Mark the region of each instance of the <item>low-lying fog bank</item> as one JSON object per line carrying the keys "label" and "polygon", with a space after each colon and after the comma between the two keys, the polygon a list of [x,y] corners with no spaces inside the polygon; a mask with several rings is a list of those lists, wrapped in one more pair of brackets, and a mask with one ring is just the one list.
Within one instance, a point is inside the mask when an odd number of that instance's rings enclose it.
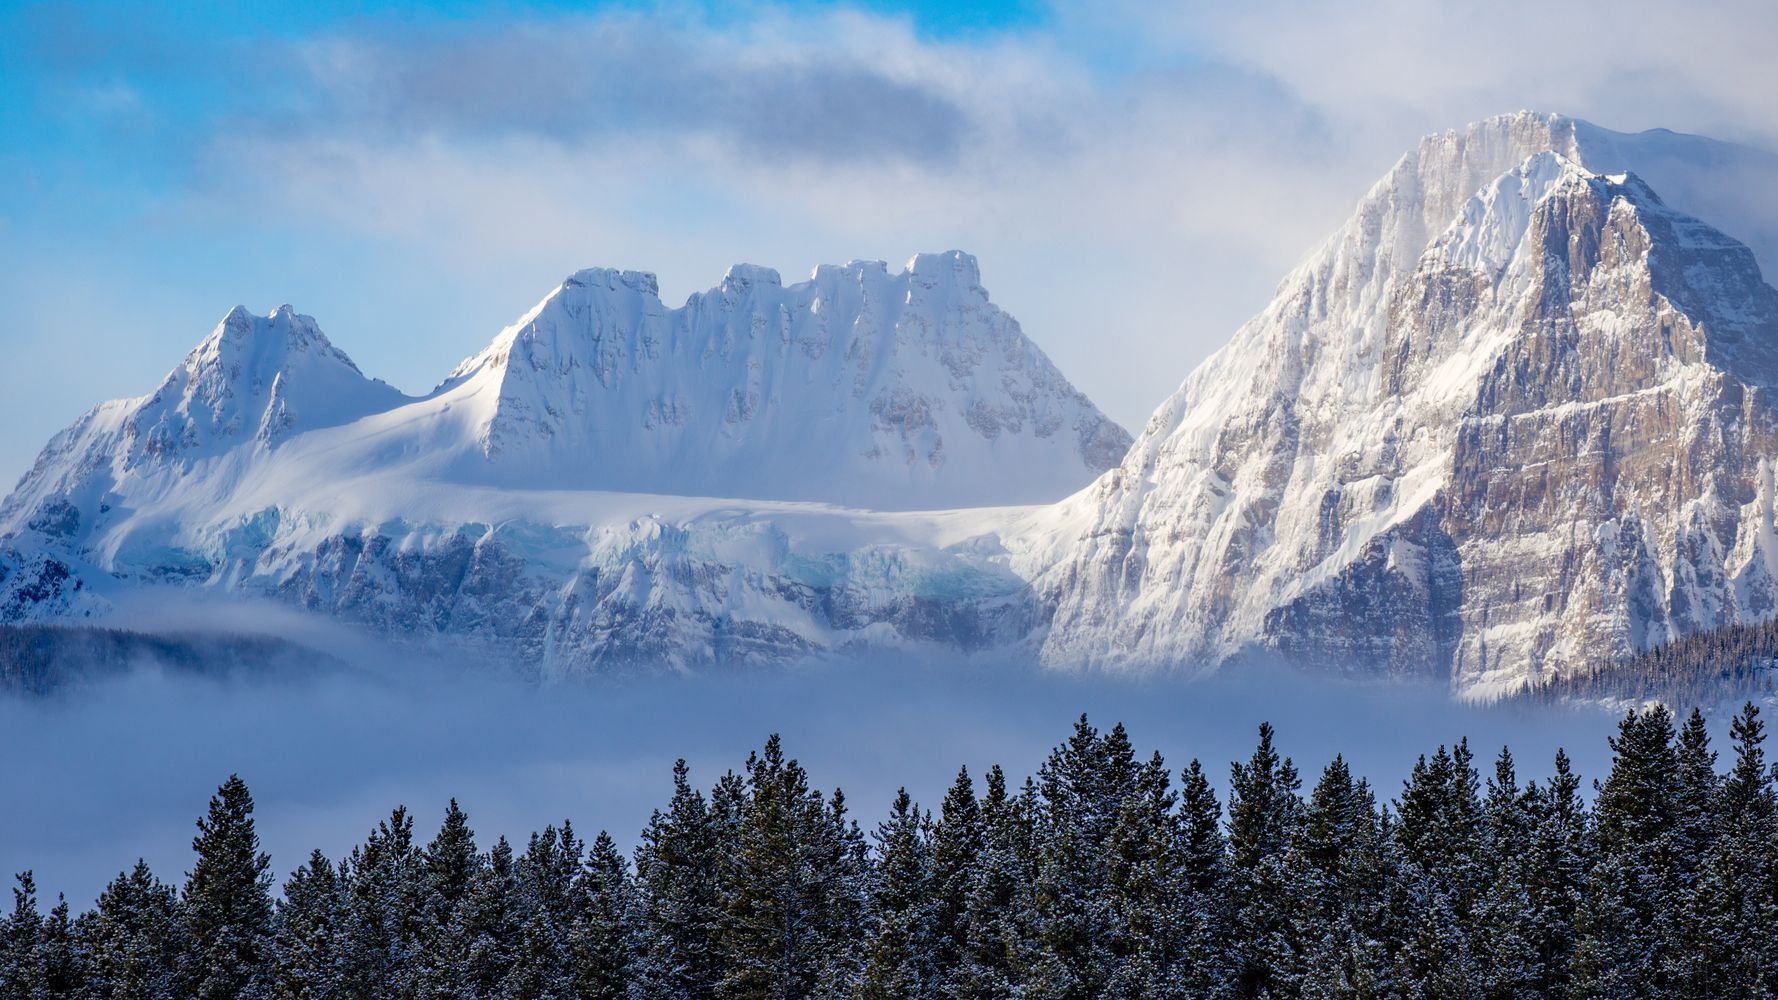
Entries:
{"label": "low-lying fog bank", "polygon": [[317,846],[336,858],[399,803],[416,811],[416,833],[429,838],[451,796],[460,800],[485,844],[501,833],[518,840],[566,816],[588,837],[603,827],[628,848],[654,807],[666,803],[674,758],[687,757],[696,783],[706,788],[776,731],[823,789],[843,786],[857,818],[868,827],[883,815],[899,785],[934,808],[962,763],[978,774],[997,761],[1017,780],[1032,772],[1084,711],[1101,727],[1123,720],[1142,754],[1158,747],[1176,770],[1197,756],[1221,786],[1230,761],[1250,754],[1259,722],[1274,722],[1281,746],[1311,778],[1336,751],[1392,798],[1420,753],[1467,735],[1481,764],[1510,742],[1525,778],[1545,776],[1557,746],[1566,747],[1587,782],[1604,771],[1614,716],[1608,712],[1531,706],[1467,707],[1450,702],[1444,690],[1348,685],[1269,670],[1229,673],[1207,680],[1060,675],[1026,668],[930,663],[908,657],[727,676],[539,686],[426,669],[418,663],[376,672],[321,671],[297,679],[134,671],[52,697],[0,699],[0,727],[13,765],[0,770],[0,874],[35,868],[41,888],[86,906],[108,880],[141,856],[171,882],[188,870],[193,823],[217,785],[231,773],[241,773],[255,794],[261,836],[281,878]]}

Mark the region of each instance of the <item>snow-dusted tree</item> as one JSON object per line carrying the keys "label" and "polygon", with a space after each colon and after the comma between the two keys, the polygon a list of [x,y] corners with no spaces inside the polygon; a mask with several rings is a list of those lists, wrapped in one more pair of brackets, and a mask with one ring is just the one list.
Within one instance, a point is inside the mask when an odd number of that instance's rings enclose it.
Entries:
{"label": "snow-dusted tree", "polygon": [[941,996],[956,997],[967,995],[962,988],[964,959],[969,949],[968,924],[969,899],[980,870],[985,844],[980,805],[967,767],[960,770],[942,803],[940,818],[933,831],[931,841],[931,891],[933,898],[933,964]]}
{"label": "snow-dusted tree", "polygon": [[521,924],[505,986],[506,996],[536,1000],[567,996],[571,983],[569,934],[586,909],[580,893],[584,846],[575,836],[570,825],[565,822],[559,829],[552,825],[532,835],[526,849],[514,866],[514,903]]}
{"label": "snow-dusted tree", "polygon": [[1301,993],[1308,997],[1376,996],[1385,993],[1389,982],[1385,914],[1390,875],[1388,851],[1371,790],[1362,780],[1355,779],[1343,757],[1337,755],[1323,772],[1310,795],[1290,851],[1292,883],[1301,887],[1302,897],[1295,913],[1294,935],[1304,953]]}
{"label": "snow-dusted tree", "polygon": [[446,1000],[470,995],[467,940],[462,912],[487,861],[477,850],[475,836],[465,813],[454,798],[449,804],[440,829],[418,858],[415,876],[419,882],[413,913],[413,953],[404,977],[404,992],[421,1000]]}
{"label": "snow-dusted tree", "polygon": [[1302,817],[1300,779],[1293,763],[1278,754],[1269,722],[1259,728],[1259,742],[1249,761],[1232,763],[1227,825],[1229,848],[1230,889],[1236,902],[1233,916],[1232,985],[1238,997],[1289,996],[1297,992],[1302,957],[1294,926],[1295,909],[1302,887],[1294,881],[1287,855]]}
{"label": "snow-dusted tree", "polygon": [[39,947],[44,920],[38,906],[33,872],[26,871],[16,876],[17,885],[13,890],[14,906],[0,927],[0,996],[22,1000],[44,1000],[49,996],[46,972]]}
{"label": "snow-dusted tree", "polygon": [[524,917],[519,908],[512,848],[505,837],[500,837],[471,879],[468,890],[453,922],[454,947],[461,949],[463,968],[460,982],[467,984],[471,995],[478,997],[497,997],[514,964]]}
{"label": "snow-dusted tree", "polygon": [[928,835],[930,824],[903,787],[897,794],[888,817],[875,830],[877,852],[870,881],[868,938],[865,945],[863,978],[860,995],[868,1000],[919,1000],[938,996],[936,910]]}
{"label": "snow-dusted tree", "polygon": [[319,850],[313,851],[307,864],[295,870],[283,885],[283,897],[275,909],[271,967],[267,993],[275,1000],[346,1000],[353,995],[345,983],[343,954],[345,910],[341,892],[342,874]]}
{"label": "snow-dusted tree", "polygon": [[1680,832],[1680,767],[1671,712],[1658,704],[1641,713],[1627,713],[1610,745],[1615,754],[1610,774],[1597,790],[1593,815],[1593,859],[1579,928],[1583,939],[1577,953],[1571,992],[1579,996],[1662,996],[1666,985],[1663,970],[1670,960],[1672,912],[1682,902],[1674,895],[1675,848]]}
{"label": "snow-dusted tree", "polygon": [[1155,752],[1137,775],[1137,791],[1124,799],[1106,849],[1109,900],[1117,921],[1116,962],[1108,979],[1106,995],[1125,997],[1189,997],[1186,982],[1188,945],[1191,929],[1191,895],[1186,881],[1182,829],[1169,772],[1161,755]]}
{"label": "snow-dusted tree", "polygon": [[1703,952],[1694,966],[1701,975],[1683,984],[1693,995],[1767,997],[1778,986],[1773,969],[1778,969],[1778,835],[1778,805],[1763,749],[1765,734],[1758,710],[1749,702],[1732,722],[1730,733],[1734,749],[1734,764],[1721,786],[1714,810],[1718,833],[1706,855],[1692,897],[1690,923],[1697,928]]}
{"label": "snow-dusted tree", "polygon": [[413,819],[404,808],[397,808],[369,834],[365,843],[351,853],[342,887],[342,928],[341,957],[346,988],[357,996],[382,996],[394,994],[409,982],[422,891],[419,860],[413,837]]}
{"label": "snow-dusted tree", "polygon": [[638,961],[635,987],[640,998],[709,1000],[721,978],[721,964],[711,939],[722,910],[717,879],[717,833],[705,797],[690,785],[687,763],[681,758],[673,768],[673,794],[666,811],[655,811],[636,851]]}
{"label": "snow-dusted tree", "polygon": [[199,834],[192,844],[198,856],[184,889],[183,908],[190,938],[189,970],[191,995],[198,1000],[239,1000],[260,995],[269,960],[273,905],[270,892],[269,857],[261,852],[253,818],[253,800],[245,783],[237,776],[231,776],[211,799],[207,816],[198,821]]}
{"label": "snow-dusted tree", "polygon": [[1486,881],[1481,855],[1481,810],[1478,779],[1466,741],[1449,748],[1441,746],[1430,760],[1422,757],[1415,767],[1398,802],[1394,849],[1399,868],[1405,924],[1411,929],[1401,941],[1393,967],[1398,989],[1442,996],[1480,996],[1483,974],[1475,954],[1476,912]]}
{"label": "snow-dusted tree", "polygon": [[1130,744],[1121,724],[1102,738],[1082,714],[1069,740],[1052,751],[1039,773],[1038,784],[1042,797],[1041,821],[1037,828],[1038,865],[1034,896],[1039,920],[1038,957],[1028,987],[1036,996],[1070,998],[1102,995],[1120,949],[1118,921],[1110,896],[1105,851],[1125,798],[1135,793],[1136,765]]}
{"label": "snow-dusted tree", "polygon": [[1037,790],[1028,781],[1020,796],[1010,795],[1003,770],[997,764],[989,769],[980,808],[984,845],[972,882],[965,917],[967,945],[953,995],[986,998],[1016,997],[1034,960],[1037,915],[1032,895],[1036,864],[1034,844],[1037,806]]}
{"label": "snow-dusted tree", "polygon": [[846,822],[843,797],[837,794],[829,804],[812,788],[801,765],[784,757],[780,739],[775,735],[748,761],[746,787],[732,858],[722,868],[725,911],[717,929],[717,943],[725,964],[720,996],[801,998],[848,992],[856,985],[858,949],[856,937],[863,908],[865,854],[861,835]]}
{"label": "snow-dusted tree", "polygon": [[1233,939],[1233,904],[1221,805],[1198,759],[1193,759],[1182,773],[1179,807],[1182,905],[1188,922],[1181,980],[1188,996],[1208,998],[1224,996],[1231,987],[1236,961],[1229,948]]}
{"label": "snow-dusted tree", "polygon": [[88,995],[98,1000],[169,1000],[181,994],[180,971],[187,950],[184,924],[176,891],[156,878],[145,861],[139,860],[129,872],[120,874],[101,892],[96,909],[77,923],[89,960]]}
{"label": "snow-dusted tree", "polygon": [[579,1000],[621,1000],[629,995],[635,962],[635,936],[631,928],[636,901],[627,863],[611,836],[602,830],[592,844],[576,890],[582,904],[569,933],[570,976],[573,996]]}

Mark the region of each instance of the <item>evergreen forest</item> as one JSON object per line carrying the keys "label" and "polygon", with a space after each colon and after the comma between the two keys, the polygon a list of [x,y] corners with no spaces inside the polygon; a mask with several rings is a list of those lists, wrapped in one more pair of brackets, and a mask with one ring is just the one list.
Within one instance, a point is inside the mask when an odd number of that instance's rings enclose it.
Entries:
{"label": "evergreen forest", "polygon": [[739,998],[1752,998],[1778,993],[1778,804],[1760,713],[1751,703],[1734,716],[1720,751],[1697,711],[1682,719],[1660,704],[1626,713],[1611,741],[1611,769],[1586,785],[1560,752],[1537,780],[1522,780],[1509,749],[1480,764],[1465,741],[1422,755],[1394,794],[1372,787],[1339,757],[1308,777],[1278,751],[1269,725],[1219,786],[1197,760],[1179,769],[1136,750],[1122,725],[1101,732],[1084,717],[1031,778],[963,771],[932,809],[901,793],[867,829],[839,791],[824,794],[776,737],[705,789],[678,763],[668,796],[626,852],[605,832],[586,840],[567,820],[518,842],[480,840],[455,801],[434,833],[417,833],[415,815],[398,807],[343,858],[313,854],[284,874],[261,849],[248,785],[229,777],[198,821],[190,869],[173,882],[140,862],[119,874],[87,911],[43,898],[27,871],[0,926],[0,997],[233,1000]]}

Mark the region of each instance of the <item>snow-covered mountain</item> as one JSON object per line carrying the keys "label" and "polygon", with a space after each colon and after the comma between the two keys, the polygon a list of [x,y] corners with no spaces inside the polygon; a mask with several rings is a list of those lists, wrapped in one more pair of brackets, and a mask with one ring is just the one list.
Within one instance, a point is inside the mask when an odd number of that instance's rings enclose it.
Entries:
{"label": "snow-covered mountain", "polygon": [[[1707,173],[1759,164],[1759,156],[1668,132],[1625,137],[1568,119],[1526,113],[1427,138],[1369,192],[1348,224],[1283,282],[1274,301],[1160,407],[1121,466],[1054,514],[1061,528],[1033,575],[1052,612],[1043,655],[1054,663],[1214,662],[1255,645],[1344,670],[1448,676],[1466,694],[1504,693],[1550,672],[1720,624],[1769,617],[1778,608],[1773,539],[1774,386],[1778,384],[1778,300],[1748,248],[1666,202],[1635,172],[1645,158],[1680,191],[1711,190]],[[1778,247],[1754,215],[1735,216],[1751,238]]]}
{"label": "snow-covered mountain", "polygon": [[809,282],[784,286],[773,271],[739,264],[718,287],[669,310],[646,273],[602,270],[579,271],[422,399],[365,378],[312,322],[285,307],[262,319],[237,308],[150,396],[101,405],[54,439],[0,510],[0,615],[8,619],[73,616],[106,608],[121,589],[165,581],[278,598],[398,633],[468,633],[525,659],[569,666],[625,660],[694,665],[848,645],[874,631],[968,646],[1033,627],[1025,609],[1014,628],[976,619],[962,602],[984,596],[997,620],[1003,595],[1029,589],[1002,566],[976,579],[966,527],[994,514],[879,515],[828,505],[848,502],[888,511],[1055,501],[1119,461],[1131,438],[1068,383],[982,288],[974,257],[957,252],[919,255],[897,274],[876,261],[818,268]]}
{"label": "snow-covered mountain", "polygon": [[1051,666],[1125,669],[1212,665],[1256,649],[1344,671],[1446,677],[1461,694],[1485,697],[1690,632],[1778,615],[1778,296],[1761,276],[1778,261],[1777,156],[1669,131],[1624,135],[1562,117],[1519,113],[1424,139],[1361,199],[1352,218],[1281,284],[1275,300],[1159,409],[1132,447],[988,301],[966,254],[919,256],[902,272],[855,262],[787,287],[767,270],[737,266],[717,289],[668,310],[644,273],[581,271],[421,400],[366,380],[301,317],[233,315],[153,397],[104,405],[58,437],[0,510],[0,619],[80,616],[158,581],[276,599],[397,634],[481,645],[559,673],[636,662],[688,669],[846,649],[920,646],[1036,655]]}

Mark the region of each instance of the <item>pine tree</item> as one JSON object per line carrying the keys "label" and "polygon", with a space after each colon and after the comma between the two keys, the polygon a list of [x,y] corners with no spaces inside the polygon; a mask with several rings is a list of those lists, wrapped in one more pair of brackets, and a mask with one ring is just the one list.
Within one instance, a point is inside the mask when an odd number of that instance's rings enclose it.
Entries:
{"label": "pine tree", "polygon": [[1483,975],[1476,958],[1476,907],[1484,892],[1484,874],[1480,856],[1481,838],[1478,780],[1466,742],[1461,741],[1452,749],[1440,746],[1431,760],[1420,758],[1398,802],[1395,848],[1405,902],[1404,918],[1412,930],[1402,942],[1393,967],[1398,989],[1448,997],[1479,996]]}
{"label": "pine tree", "polygon": [[1121,724],[1102,738],[1082,714],[1069,741],[1055,749],[1038,773],[1043,805],[1038,841],[1038,862],[1035,898],[1039,920],[1039,965],[1033,972],[1032,989],[1041,997],[1075,998],[1100,995],[1116,963],[1118,922],[1109,897],[1106,849],[1124,800],[1135,793],[1136,767],[1131,747]]}
{"label": "pine tree", "polygon": [[44,969],[47,994],[53,998],[70,998],[83,995],[86,989],[89,965],[86,950],[76,934],[70,909],[64,897],[58,896],[58,902],[43,925],[39,945],[40,960]]}
{"label": "pine tree", "polygon": [[1032,963],[1037,916],[1032,894],[1036,866],[1034,841],[1036,790],[1029,784],[1018,798],[1009,794],[1004,773],[997,764],[989,770],[980,809],[984,845],[971,887],[965,916],[966,946],[954,996],[1001,998],[1017,996]]}
{"label": "pine tree", "polygon": [[629,995],[635,961],[635,943],[630,929],[634,911],[634,893],[627,862],[608,833],[601,831],[592,845],[576,892],[583,904],[569,934],[570,976],[573,996],[582,1000],[621,1000]]}
{"label": "pine tree", "polygon": [[1290,850],[1291,880],[1301,893],[1292,933],[1305,952],[1302,995],[1312,997],[1353,997],[1382,995],[1390,979],[1384,939],[1386,933],[1384,905],[1389,879],[1387,852],[1372,793],[1364,782],[1353,777],[1343,757],[1335,756],[1312,791]]}
{"label": "pine tree", "polygon": [[285,883],[283,898],[276,906],[271,951],[271,972],[268,993],[275,1000],[343,1000],[355,994],[348,992],[342,954],[344,913],[339,870],[317,849],[306,865],[294,871]]}
{"label": "pine tree", "polygon": [[564,943],[542,910],[530,910],[526,914],[518,934],[511,967],[502,985],[501,996],[507,1000],[569,1000],[571,983]]}
{"label": "pine tree", "polygon": [[16,875],[17,886],[13,889],[14,907],[0,927],[3,936],[0,945],[0,995],[12,1000],[47,1000],[49,993],[47,974],[39,947],[44,920],[38,907],[34,877],[30,870]]}
{"label": "pine tree", "polygon": [[1280,757],[1273,745],[1273,728],[1266,722],[1259,728],[1259,742],[1249,761],[1232,763],[1228,813],[1230,887],[1237,901],[1233,923],[1232,985],[1237,997],[1288,996],[1297,992],[1302,952],[1293,934],[1294,903],[1301,889],[1292,882],[1287,857],[1304,807],[1299,794],[1300,780],[1291,760]]}
{"label": "pine tree", "polygon": [[232,775],[212,798],[207,817],[198,821],[199,835],[192,843],[197,859],[186,883],[183,904],[191,945],[190,966],[192,995],[199,1000],[237,1000],[258,995],[270,954],[272,907],[268,856],[261,853],[252,815],[253,801],[244,781]]}
{"label": "pine tree", "polygon": [[1577,958],[1572,993],[1584,997],[1663,995],[1672,939],[1664,933],[1668,915],[1682,902],[1674,896],[1674,851],[1680,827],[1680,763],[1670,711],[1658,704],[1642,713],[1627,713],[1610,745],[1615,754],[1609,776],[1598,788],[1593,816],[1593,863],[1580,922],[1584,941]]}
{"label": "pine tree", "polygon": [[453,922],[454,949],[460,949],[463,957],[460,981],[469,987],[469,995],[477,997],[497,997],[506,982],[517,959],[520,932],[524,916],[519,906],[512,848],[504,837],[499,837],[486,860],[472,876],[468,890]]}
{"label": "pine tree", "polygon": [[722,907],[718,886],[717,830],[703,795],[690,786],[686,762],[681,758],[673,769],[674,792],[666,812],[655,811],[636,851],[636,879],[640,893],[638,929],[640,955],[636,973],[638,993],[643,998],[710,1000],[722,975],[721,965],[712,940]]}
{"label": "pine tree", "polygon": [[741,812],[733,857],[723,868],[725,910],[716,939],[726,965],[720,995],[739,997],[808,997],[851,988],[855,981],[857,956],[852,937],[863,907],[863,838],[845,824],[843,796],[827,803],[809,786],[806,774],[798,762],[784,758],[780,740],[775,735],[747,762],[747,797]]}
{"label": "pine tree", "polygon": [[469,971],[468,939],[464,931],[463,910],[487,861],[477,852],[474,831],[469,827],[468,816],[452,799],[438,833],[420,854],[417,877],[420,883],[415,903],[414,954],[406,979],[406,992],[423,1000],[443,1000],[470,995],[472,983]]}
{"label": "pine tree", "polygon": [[1520,790],[1511,750],[1503,746],[1489,784],[1483,810],[1485,837],[1480,857],[1485,883],[1475,912],[1476,932],[1473,937],[1481,969],[1484,995],[1491,1000],[1515,1000],[1537,996],[1545,975],[1537,942],[1532,883],[1539,874],[1529,866],[1533,862],[1532,841],[1535,824],[1535,790]]}
{"label": "pine tree", "polygon": [[139,860],[130,872],[120,874],[100,895],[96,909],[78,924],[90,962],[87,994],[97,1000],[169,1000],[181,994],[180,969],[186,950],[184,923],[176,891],[154,877],[146,862]]}
{"label": "pine tree", "polygon": [[1181,902],[1187,924],[1180,984],[1186,995],[1199,998],[1221,997],[1230,989],[1236,966],[1230,950],[1233,920],[1233,908],[1221,806],[1198,760],[1193,759],[1182,773],[1180,798]]}
{"label": "pine tree", "polygon": [[821,858],[830,875],[825,889],[822,913],[823,935],[827,943],[828,955],[821,988],[814,995],[821,1000],[834,1000],[855,995],[862,983],[864,951],[857,931],[865,925],[868,908],[871,867],[870,847],[863,830],[850,816],[843,791],[837,787],[827,802],[825,833]]}
{"label": "pine tree", "polygon": [[964,963],[970,947],[968,932],[968,909],[973,887],[979,877],[985,842],[981,811],[967,767],[961,769],[945,798],[931,844],[931,873],[933,901],[933,964],[942,997],[964,997]]}
{"label": "pine tree", "polygon": [[1656,913],[1656,936],[1664,942],[1665,957],[1659,975],[1667,996],[1678,997],[1710,996],[1715,971],[1708,963],[1708,926],[1697,903],[1699,877],[1716,838],[1719,777],[1715,771],[1716,755],[1711,749],[1706,723],[1700,711],[1694,708],[1681,728],[1676,747],[1678,765],[1674,807],[1674,826],[1665,860],[1668,867],[1662,883],[1670,905]]}
{"label": "pine tree", "polygon": [[1160,754],[1155,752],[1136,777],[1137,792],[1125,798],[1106,846],[1108,898],[1117,923],[1117,936],[1112,940],[1117,961],[1108,978],[1107,995],[1123,997],[1185,997],[1186,959],[1191,924],[1182,845],[1182,826],[1175,810],[1178,800],[1170,786],[1170,774]]}
{"label": "pine tree", "polygon": [[527,849],[514,866],[515,903],[522,924],[512,965],[505,986],[506,995],[521,1000],[546,1000],[567,995],[572,985],[569,931],[582,919],[585,909],[580,893],[584,848],[566,821],[559,829],[552,825],[530,839]]}
{"label": "pine tree", "polygon": [[1533,826],[1525,863],[1521,868],[1529,899],[1525,923],[1530,929],[1530,943],[1538,976],[1534,989],[1535,996],[1554,997],[1566,991],[1578,938],[1576,923],[1586,885],[1588,818],[1579,792],[1580,780],[1573,772],[1567,753],[1557,749],[1553,775],[1548,784],[1527,794]]}
{"label": "pine tree", "polygon": [[1587,875],[1586,890],[1576,915],[1577,942],[1570,965],[1571,974],[1567,994],[1573,1000],[1612,1000],[1653,995],[1649,956],[1645,944],[1645,928],[1641,925],[1634,887],[1641,884],[1641,875],[1632,871],[1632,860],[1616,852],[1597,858]]}
{"label": "pine tree", "polygon": [[1692,900],[1690,922],[1698,928],[1701,951],[1686,993],[1698,996],[1768,997],[1778,986],[1773,970],[1778,967],[1778,826],[1778,802],[1763,751],[1764,727],[1757,708],[1748,702],[1732,722],[1730,732],[1734,747],[1734,765],[1721,785],[1714,811],[1719,830],[1705,857]]}
{"label": "pine tree", "polygon": [[903,787],[894,800],[889,817],[876,829],[877,854],[870,891],[870,935],[866,946],[861,996],[869,1000],[913,1000],[938,996],[938,976],[933,958],[936,948],[936,912],[928,834],[929,818],[923,815]]}
{"label": "pine tree", "polygon": [[399,807],[372,831],[363,845],[351,853],[342,887],[342,958],[346,988],[357,996],[391,996],[410,981],[409,963],[419,926],[418,857],[413,838],[413,820],[404,807]]}

